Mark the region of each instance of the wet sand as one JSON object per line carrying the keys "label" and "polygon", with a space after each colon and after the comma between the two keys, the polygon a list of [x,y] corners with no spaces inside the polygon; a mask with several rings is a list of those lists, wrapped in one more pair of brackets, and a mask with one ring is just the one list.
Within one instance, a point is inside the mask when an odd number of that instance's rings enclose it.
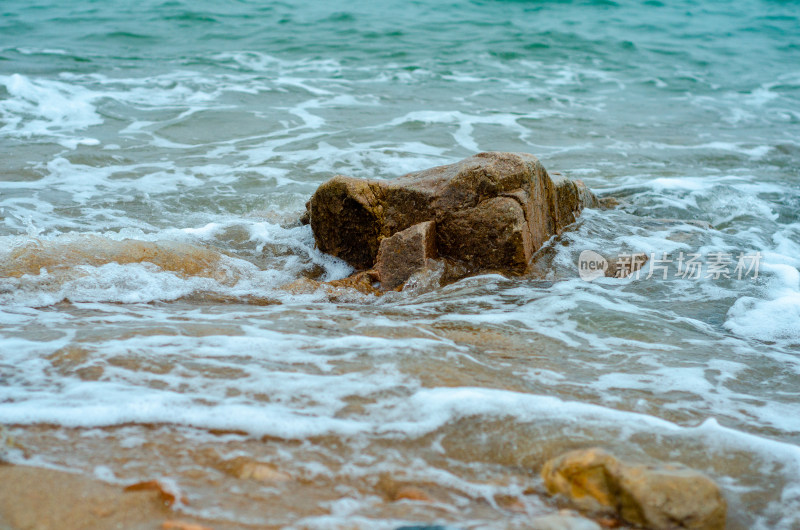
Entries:
{"label": "wet sand", "polygon": [[111,529],[140,530],[162,529],[167,530],[194,530],[228,528],[246,528],[226,521],[209,521],[181,515],[170,508],[170,498],[155,488],[149,487],[127,491],[124,486],[111,484],[66,472],[33,467],[2,464],[0,468],[0,529],[73,530],[106,530]]}

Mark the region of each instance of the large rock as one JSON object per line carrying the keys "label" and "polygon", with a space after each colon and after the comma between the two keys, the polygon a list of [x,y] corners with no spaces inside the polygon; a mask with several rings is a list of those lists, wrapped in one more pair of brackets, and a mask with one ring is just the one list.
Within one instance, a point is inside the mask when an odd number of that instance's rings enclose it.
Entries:
{"label": "large rock", "polygon": [[532,255],[551,237],[573,222],[584,207],[597,205],[597,198],[579,181],[571,181],[559,175],[550,176],[534,156],[526,154],[490,152],[479,154],[456,163],[409,174],[392,180],[366,180],[337,175],[319,187],[307,205],[307,214],[319,249],[345,260],[359,270],[370,269],[375,263],[383,240],[420,223],[432,222],[435,227],[435,250],[441,258],[462,264],[471,272],[490,270],[512,273],[524,273],[528,268]]}
{"label": "large rock", "polygon": [[613,514],[630,523],[657,530],[695,529],[712,530],[722,530],[725,526],[727,504],[718,486],[706,475],[677,464],[666,464],[655,466],[625,464],[606,452],[596,448],[570,452],[548,461],[543,468],[542,476],[550,493],[565,495],[580,509],[591,512]]}

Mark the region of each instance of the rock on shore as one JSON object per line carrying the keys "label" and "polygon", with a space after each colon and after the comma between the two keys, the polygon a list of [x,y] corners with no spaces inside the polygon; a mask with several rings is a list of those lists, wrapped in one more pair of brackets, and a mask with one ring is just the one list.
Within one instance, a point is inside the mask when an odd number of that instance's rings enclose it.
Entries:
{"label": "rock on shore", "polygon": [[542,476],[549,493],[562,495],[570,499],[575,506],[585,511],[613,515],[633,524],[656,530],[694,529],[699,530],[722,530],[725,526],[727,504],[718,487],[708,476],[678,464],[646,465],[633,465],[622,462],[604,451],[595,448],[569,452],[546,462],[542,471]]}
{"label": "rock on shore", "polygon": [[528,154],[489,152],[481,153],[456,163],[411,173],[392,180],[365,180],[338,175],[321,185],[307,204],[307,218],[311,225],[318,248],[324,252],[342,258],[359,271],[376,269],[382,291],[398,288],[417,270],[436,257],[455,264],[468,274],[486,271],[520,274],[527,271],[533,254],[550,238],[575,221],[583,208],[598,206],[597,199],[580,181],[572,181],[556,174],[549,175],[537,158]]}

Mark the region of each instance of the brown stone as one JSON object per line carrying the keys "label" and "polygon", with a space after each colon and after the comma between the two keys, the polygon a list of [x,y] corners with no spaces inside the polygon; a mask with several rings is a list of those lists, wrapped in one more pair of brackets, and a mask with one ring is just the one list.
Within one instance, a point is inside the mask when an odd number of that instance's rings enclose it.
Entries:
{"label": "brown stone", "polygon": [[444,490],[439,486],[435,484],[410,482],[387,473],[381,474],[376,485],[377,490],[382,494],[387,501],[391,502],[395,502],[404,500],[428,503],[432,503],[437,502],[437,498],[445,495]]}
{"label": "brown stone", "polygon": [[79,236],[61,236],[53,240],[45,241],[34,240],[14,249],[0,265],[0,276],[9,277],[20,277],[27,274],[36,276],[44,267],[48,272],[62,274],[66,271],[79,276],[78,267],[82,265],[100,266],[110,263],[126,264],[147,262],[155,265],[166,271],[170,271],[185,276],[202,276],[215,278],[220,281],[235,282],[236,278],[220,266],[223,255],[212,249],[179,242],[165,241],[145,241],[126,239],[119,241],[95,235],[83,235]]}
{"label": "brown stone", "polygon": [[375,266],[381,285],[381,289],[385,291],[394,289],[401,286],[416,272],[426,266],[427,260],[437,258],[437,252],[435,238],[435,226],[433,221],[419,223],[382,240],[380,244]]}
{"label": "brown stone", "polygon": [[705,475],[680,465],[665,464],[658,466],[626,466],[620,482],[621,489],[629,494],[632,502],[623,504],[621,514],[623,519],[645,525],[657,529],[688,528],[699,529],[721,529],[725,527],[726,503],[717,485]]}
{"label": "brown stone", "polygon": [[356,290],[364,294],[378,295],[382,293],[374,286],[378,280],[376,271],[372,270],[368,271],[362,271],[340,280],[335,280],[327,282],[323,282],[322,285],[335,288],[347,288]]}
{"label": "brown stone", "polygon": [[238,457],[228,461],[222,462],[220,466],[224,471],[233,476],[245,480],[253,480],[271,483],[286,482],[291,480],[291,476],[286,473],[281,471],[271,464],[264,463],[252,460],[246,457]]}
{"label": "brown stone", "polygon": [[524,502],[518,496],[503,494],[495,494],[494,499],[498,506],[505,510],[515,513],[525,513],[527,508]]}
{"label": "brown stone", "polygon": [[596,448],[570,452],[548,461],[541,472],[549,493],[565,495],[580,509],[595,513],[617,515],[629,523],[659,530],[692,529],[719,530],[724,529],[726,516],[726,503],[718,486],[706,475],[677,464],[667,464],[655,466],[631,465],[621,462],[608,453]]}
{"label": "brown stone", "polygon": [[124,488],[124,492],[149,491],[155,491],[160,497],[165,506],[172,506],[178,499],[183,504],[189,504],[185,497],[178,498],[175,492],[171,490],[158,480],[149,480],[151,481],[146,481],[135,483]]}
{"label": "brown stone", "polygon": [[320,289],[323,283],[319,281],[304,277],[301,277],[294,281],[279,287],[282,290],[294,295],[312,294],[313,293]]}
{"label": "brown stone", "polygon": [[400,487],[394,492],[393,499],[395,501],[406,500],[429,503],[433,501],[429,495],[423,490],[417,487],[405,485]]}
{"label": "brown stone", "polygon": [[348,277],[339,280],[321,281],[303,277],[279,288],[294,295],[315,294],[313,293],[322,292],[332,301],[336,301],[343,297],[347,297],[353,290],[365,295],[382,295],[383,293],[379,288],[378,273],[374,270],[356,272]]}
{"label": "brown stone", "polygon": [[440,257],[465,264],[470,273],[488,270],[512,273],[526,273],[532,255],[551,237],[573,222],[584,207],[598,205],[595,196],[579,181],[574,182],[559,175],[552,178],[534,156],[525,154],[490,152],[479,154],[456,163],[409,174],[392,180],[367,180],[336,176],[320,186],[308,203],[309,220],[319,249],[345,260],[359,270],[369,269],[375,263],[382,241],[417,224],[432,221],[435,225],[437,251]]}
{"label": "brown stone", "polygon": [[619,207],[624,204],[620,199],[613,197],[604,197],[598,199],[598,204],[601,209],[615,209]]}

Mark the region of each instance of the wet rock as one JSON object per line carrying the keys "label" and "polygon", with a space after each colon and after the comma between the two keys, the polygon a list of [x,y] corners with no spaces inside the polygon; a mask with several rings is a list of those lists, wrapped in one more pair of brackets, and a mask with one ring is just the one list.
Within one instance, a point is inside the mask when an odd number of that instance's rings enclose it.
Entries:
{"label": "wet rock", "polygon": [[37,275],[44,269],[59,276],[81,276],[81,265],[98,267],[109,263],[127,264],[136,263],[151,263],[166,271],[174,272],[183,276],[200,276],[213,278],[223,282],[232,283],[239,279],[223,266],[223,254],[213,249],[179,242],[165,241],[146,241],[126,239],[120,241],[92,235],[63,235],[51,240],[33,240],[13,249],[0,263],[0,277],[21,277],[25,275]]}
{"label": "wet rock", "polygon": [[377,287],[379,278],[375,270],[358,272],[346,278],[339,280],[335,280],[327,282],[323,282],[324,286],[336,288],[350,288],[365,294],[379,295],[381,292]]}
{"label": "wet rock", "polygon": [[178,501],[182,504],[188,504],[187,499],[178,492],[174,490],[166,484],[157,480],[150,480],[136,483],[125,487],[124,492],[152,491],[157,493],[165,506],[173,506]]}
{"label": "wet rock", "polygon": [[519,513],[526,513],[526,506],[522,499],[515,495],[499,494],[494,494],[494,500],[498,507],[499,507],[510,512]]}
{"label": "wet rock", "polygon": [[[556,174],[551,177],[536,158],[527,154],[491,152],[479,154],[456,163],[409,174],[389,181],[366,180],[337,176],[322,184],[308,203],[308,216],[318,249],[343,259],[359,270],[372,269],[384,241],[415,225],[431,222],[427,230],[435,230],[435,252],[447,261],[462,263],[470,273],[490,270],[518,274],[527,272],[532,255],[553,235],[557,234],[574,221],[583,208],[597,206],[597,200],[581,181],[572,181]],[[397,282],[404,273],[389,278],[387,286]]]}
{"label": "wet rock", "polygon": [[313,294],[323,286],[323,282],[305,277],[301,277],[296,280],[280,286],[280,289],[288,293],[295,295]]}
{"label": "wet rock", "polygon": [[396,478],[392,475],[387,473],[380,476],[376,485],[376,488],[388,502],[407,501],[412,501],[426,503],[436,503],[439,499],[447,497],[446,490],[435,484],[431,483],[418,483]]}
{"label": "wet rock", "polygon": [[220,467],[230,475],[243,480],[253,480],[272,483],[290,481],[291,477],[286,473],[279,470],[272,465],[252,460],[245,457],[238,457],[231,460],[223,462]]}
{"label": "wet rock", "polygon": [[598,199],[598,204],[601,209],[615,209],[626,203],[615,197],[603,197]]}
{"label": "wet rock", "polygon": [[549,493],[563,495],[571,500],[576,507],[588,512],[618,516],[629,523],[658,530],[693,529],[715,530],[724,528],[726,516],[726,503],[718,486],[707,476],[678,464],[666,464],[655,466],[625,464],[599,448],[570,452],[548,461],[541,472]]}
{"label": "wet rock", "polygon": [[430,503],[434,500],[422,489],[412,486],[402,486],[393,492],[393,501],[407,500]]}
{"label": "wet rock", "polygon": [[435,226],[433,221],[428,221],[419,223],[382,240],[380,244],[375,266],[382,290],[391,290],[401,286],[416,272],[425,267],[429,259],[437,258],[437,252],[435,238]]}
{"label": "wet rock", "polygon": [[306,206],[306,210],[302,213],[300,219],[299,217],[299,221],[300,225],[306,225],[310,224],[310,214],[308,209],[309,205],[307,202]]}
{"label": "wet rock", "polygon": [[313,294],[321,291],[325,293],[331,301],[335,301],[348,291],[354,290],[362,294],[375,295],[383,294],[379,287],[377,272],[373,270],[356,273],[346,278],[324,282],[302,277],[279,288],[294,295]]}

